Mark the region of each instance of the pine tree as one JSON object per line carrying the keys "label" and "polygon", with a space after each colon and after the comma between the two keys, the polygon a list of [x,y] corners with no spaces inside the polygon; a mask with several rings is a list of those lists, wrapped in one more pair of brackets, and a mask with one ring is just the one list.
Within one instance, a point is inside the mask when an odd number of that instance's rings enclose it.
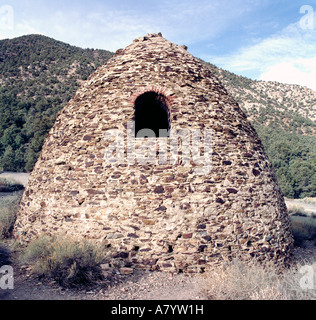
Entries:
{"label": "pine tree", "polygon": [[8,146],[7,146],[3,155],[0,161],[0,168],[4,171],[14,171],[16,166],[15,165],[15,153],[12,147],[10,145]]}

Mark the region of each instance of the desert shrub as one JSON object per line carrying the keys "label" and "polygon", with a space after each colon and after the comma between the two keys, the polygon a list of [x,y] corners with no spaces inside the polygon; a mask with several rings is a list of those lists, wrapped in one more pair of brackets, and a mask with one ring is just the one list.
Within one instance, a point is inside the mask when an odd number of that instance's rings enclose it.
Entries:
{"label": "desert shrub", "polygon": [[307,217],[307,213],[305,212],[304,208],[296,206],[294,207],[293,207],[289,209],[288,210],[289,215],[294,216],[296,216]]}
{"label": "desert shrub", "polygon": [[24,189],[24,186],[13,179],[7,178],[0,178],[0,192],[16,192]]}
{"label": "desert shrub", "polygon": [[305,241],[313,241],[316,245],[316,219],[313,217],[291,216],[292,228],[292,230],[295,243],[295,245],[299,246],[303,246]]}
{"label": "desert shrub", "polygon": [[10,252],[5,244],[0,240],[0,267],[5,265],[9,265],[11,264],[10,257]]}
{"label": "desert shrub", "polygon": [[247,264],[239,260],[235,260],[230,263],[211,272],[207,276],[201,288],[202,293],[208,300],[307,300],[316,298],[316,290],[305,290],[301,288],[300,283],[302,276],[299,272],[301,266],[296,266],[290,269],[281,272],[272,265],[261,265],[255,262]]}
{"label": "desert shrub", "polygon": [[0,198],[0,239],[2,239],[10,237],[16,218],[16,216],[21,198],[22,197],[22,193],[17,193],[13,195],[14,196]]}
{"label": "desert shrub", "polygon": [[0,238],[8,238],[10,235],[12,229],[15,222],[16,216],[16,210],[12,208],[6,208],[4,209],[3,209],[0,215]]}
{"label": "desert shrub", "polygon": [[33,271],[41,277],[51,278],[57,281],[62,287],[77,287],[90,285],[102,279],[102,271],[100,265],[106,258],[106,253],[105,248],[87,241],[76,241],[72,239],[64,238],[53,238],[43,236],[31,242],[24,252],[22,260],[33,265]]}

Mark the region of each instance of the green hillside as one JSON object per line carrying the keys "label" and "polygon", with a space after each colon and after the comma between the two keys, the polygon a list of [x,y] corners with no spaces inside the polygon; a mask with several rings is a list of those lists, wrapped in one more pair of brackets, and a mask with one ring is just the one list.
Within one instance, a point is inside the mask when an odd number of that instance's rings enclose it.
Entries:
{"label": "green hillside", "polygon": [[82,49],[39,35],[32,35],[8,40],[0,40],[0,169],[7,171],[31,171],[41,150],[42,145],[46,135],[54,123],[57,114],[70,99],[82,83],[98,67],[106,62],[113,54],[105,50]]}

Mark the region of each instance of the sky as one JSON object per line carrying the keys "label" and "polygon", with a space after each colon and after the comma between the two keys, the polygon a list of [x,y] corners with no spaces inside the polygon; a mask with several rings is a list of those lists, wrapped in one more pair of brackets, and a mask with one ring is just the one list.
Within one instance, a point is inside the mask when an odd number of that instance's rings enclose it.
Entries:
{"label": "sky", "polygon": [[0,0],[0,39],[12,38],[29,34],[41,34],[83,48],[105,49],[112,51],[125,47],[141,36],[151,33],[161,32],[165,38],[180,45],[186,44],[193,55],[236,74],[257,80],[275,81],[306,86],[316,91],[316,0],[201,0],[197,1],[187,0],[80,0]]}

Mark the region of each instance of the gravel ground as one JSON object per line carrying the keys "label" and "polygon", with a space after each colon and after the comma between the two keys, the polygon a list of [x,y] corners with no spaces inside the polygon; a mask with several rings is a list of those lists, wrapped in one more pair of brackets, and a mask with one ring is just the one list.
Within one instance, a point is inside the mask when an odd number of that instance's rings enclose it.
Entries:
{"label": "gravel ground", "polygon": [[14,290],[0,290],[0,300],[105,300],[203,300],[200,291],[200,287],[203,282],[204,274],[191,275],[183,274],[174,274],[163,272],[152,272],[136,271],[131,275],[126,275],[106,273],[104,279],[91,288],[77,289],[65,289],[59,286],[55,281],[47,280],[40,280],[36,275],[32,274],[32,268],[28,265],[19,264],[11,250],[13,242],[9,240],[0,243],[0,266],[9,265],[13,267],[14,273]]}
{"label": "gravel ground", "polygon": [[14,267],[14,290],[0,290],[0,300],[96,300],[190,300],[204,300],[199,291],[199,286],[203,281],[203,275],[188,276],[183,274],[175,275],[160,272],[150,273],[138,273],[128,276],[114,275],[111,280],[106,280],[96,286],[92,289],[78,290],[61,289],[54,281],[40,281],[38,278],[31,274],[31,270],[26,266]]}
{"label": "gravel ground", "polygon": [[[80,290],[71,290],[61,288],[56,282],[47,280],[43,281],[33,275],[29,266],[12,263],[8,244],[4,243],[0,246],[0,266],[7,265],[13,266],[14,270],[14,290],[0,290],[0,300],[38,300],[42,301],[49,300],[92,300],[115,301],[129,301],[136,300],[140,301],[161,300],[167,301],[174,300],[207,300],[206,296],[203,296],[203,288],[207,280],[207,274],[201,274],[192,275],[182,274],[174,274],[159,272],[144,272],[138,271],[132,275],[126,275],[112,274],[105,280],[99,283],[92,288],[87,288]],[[316,248],[312,244],[304,248],[295,248],[295,254],[297,261],[301,261],[307,264],[316,266]]]}

